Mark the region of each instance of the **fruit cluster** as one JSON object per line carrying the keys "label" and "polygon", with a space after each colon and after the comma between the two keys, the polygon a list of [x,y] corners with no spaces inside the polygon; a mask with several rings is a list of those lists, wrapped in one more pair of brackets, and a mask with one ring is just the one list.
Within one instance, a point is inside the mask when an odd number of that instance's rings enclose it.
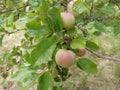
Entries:
{"label": "fruit cluster", "polygon": [[[63,49],[59,49],[56,54],[55,57],[56,63],[61,66],[65,68],[69,67],[70,66],[74,63],[75,58],[75,54],[70,50]],[[75,23],[75,20],[76,14],[73,10],[73,4],[78,0],[74,0],[72,1],[68,4],[67,9],[68,12],[63,12],[61,13],[61,17],[63,24],[63,28],[64,26],[65,30],[70,30],[74,27]],[[86,49],[81,49],[83,50],[77,50],[76,53],[78,56],[82,56],[86,54]]]}

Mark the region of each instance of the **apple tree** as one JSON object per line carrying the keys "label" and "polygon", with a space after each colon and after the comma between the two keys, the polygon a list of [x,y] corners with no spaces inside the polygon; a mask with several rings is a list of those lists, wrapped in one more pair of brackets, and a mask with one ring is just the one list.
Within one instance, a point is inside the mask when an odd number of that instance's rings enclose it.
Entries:
{"label": "apple tree", "polygon": [[[0,3],[0,44],[2,47],[2,41],[5,35],[9,35],[20,31],[24,31],[24,36],[25,38],[21,40],[21,45],[14,47],[11,52],[7,52],[0,58],[1,65],[7,64],[9,73],[2,73],[3,78],[7,78],[7,76],[11,75],[13,82],[19,82],[20,90],[23,90],[37,83],[37,90],[64,90],[62,84],[57,86],[55,83],[58,82],[63,82],[68,79],[69,79],[70,75],[69,68],[73,65],[87,73],[93,74],[97,74],[97,66],[95,62],[85,55],[91,53],[99,58],[101,58],[116,61],[120,61],[120,59],[118,59],[102,55],[98,53],[100,48],[91,38],[93,36],[98,36],[103,33],[107,34],[112,31],[116,35],[120,34],[120,0],[1,0]],[[17,22],[22,23],[22,24],[18,29]],[[17,67],[17,71],[11,69],[15,66]]]}

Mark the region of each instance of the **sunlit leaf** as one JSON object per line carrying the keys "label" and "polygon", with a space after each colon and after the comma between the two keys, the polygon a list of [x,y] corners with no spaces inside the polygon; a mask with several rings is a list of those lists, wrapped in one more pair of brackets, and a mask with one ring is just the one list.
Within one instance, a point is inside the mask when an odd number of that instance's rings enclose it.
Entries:
{"label": "sunlit leaf", "polygon": [[[48,17],[47,18],[50,18],[47,20],[47,25],[48,25],[48,28],[51,28],[51,31],[53,29],[53,31],[61,31],[62,30],[62,20],[61,20],[61,14],[60,14],[61,12],[59,7],[53,7],[53,8],[51,8],[48,10]],[[49,21],[48,20],[49,20]],[[51,27],[52,27],[52,28]]]}
{"label": "sunlit leaf", "polygon": [[85,13],[89,13],[90,12],[89,5],[87,3],[82,1],[83,0],[78,0],[74,3],[73,8],[73,10],[79,14]]}
{"label": "sunlit leaf", "polygon": [[36,74],[36,70],[31,69],[27,68],[23,68],[25,69],[22,69],[18,71],[12,76],[12,80],[16,82],[19,82],[20,84],[20,90],[23,90],[27,88],[36,82],[37,77],[38,79],[38,74]]}
{"label": "sunlit leaf", "polygon": [[96,43],[89,40],[87,41],[86,42],[86,47],[87,47],[95,51],[99,50],[99,47]]}
{"label": "sunlit leaf", "polygon": [[6,26],[13,26],[14,22],[14,14],[11,14],[11,16],[10,14],[6,23]]}
{"label": "sunlit leaf", "polygon": [[115,8],[112,6],[108,6],[110,5],[103,7],[101,10],[101,12],[107,15],[115,14]]}
{"label": "sunlit leaf", "polygon": [[76,39],[74,39],[71,43],[71,45],[70,45],[72,49],[84,49],[86,47],[85,42],[84,40]]}
{"label": "sunlit leaf", "polygon": [[86,27],[88,30],[98,31],[102,31],[100,32],[105,31],[106,31],[106,28],[102,23],[96,22],[93,21],[93,22],[88,23]]}
{"label": "sunlit leaf", "polygon": [[85,58],[82,58],[77,61],[77,66],[84,71],[88,73],[93,73],[93,74],[97,73],[97,65],[89,59]]}
{"label": "sunlit leaf", "polygon": [[9,8],[13,8],[13,5],[11,0],[7,0],[6,3],[6,4]]}
{"label": "sunlit leaf", "polygon": [[40,30],[41,29],[41,25],[39,20],[33,20],[28,22],[27,21],[26,25],[28,29],[29,30]]}
{"label": "sunlit leaf", "polygon": [[29,60],[27,60],[29,63],[37,65],[41,65],[43,63],[47,63],[47,62],[52,60],[52,56],[55,48],[56,46],[56,42],[54,38],[52,37],[50,38],[46,38],[41,41],[34,49],[35,50],[32,50],[31,54],[30,52]]}
{"label": "sunlit leaf", "polygon": [[42,75],[39,77],[37,90],[53,90],[53,80],[50,72],[48,72],[50,71],[46,72]]}

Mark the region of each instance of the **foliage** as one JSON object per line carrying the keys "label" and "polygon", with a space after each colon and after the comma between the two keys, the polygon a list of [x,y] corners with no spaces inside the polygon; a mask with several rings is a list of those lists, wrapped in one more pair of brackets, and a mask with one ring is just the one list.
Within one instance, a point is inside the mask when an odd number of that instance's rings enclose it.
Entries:
{"label": "foliage", "polygon": [[[120,34],[120,25],[119,27],[120,21],[120,4],[119,0],[78,0],[74,3],[73,8],[74,11],[80,15],[74,18],[76,23],[72,29],[68,31],[63,26],[63,24],[61,18],[61,13],[66,11],[67,7],[66,8],[67,4],[72,0],[29,0],[25,2],[25,0],[1,0],[0,3],[0,44],[2,47],[2,41],[5,35],[9,35],[18,31],[25,30],[25,35],[24,33],[25,38],[21,41],[21,45],[19,46],[14,47],[12,51],[10,52],[5,53],[3,57],[2,56],[0,60],[1,64],[0,65],[5,64],[10,68],[10,69],[17,65],[18,71],[12,71],[11,73],[13,81],[19,82],[20,84],[21,90],[28,88],[33,84],[37,84],[37,86],[38,90],[53,90],[53,88],[56,90],[63,90],[62,85],[61,83],[61,86],[54,85],[55,82],[62,82],[69,78],[70,74],[69,71],[68,73],[69,68],[64,68],[56,64],[55,59],[55,55],[58,50],[64,48],[64,49],[68,49],[72,51],[76,54],[76,50],[81,49],[89,48],[94,51],[99,51],[99,45],[98,45],[93,41],[91,37],[94,36],[98,36],[104,33],[108,34],[109,32],[113,32],[115,36]],[[87,73],[91,73],[96,74],[97,72],[97,66],[93,61],[86,57],[84,58],[76,55],[76,67],[86,72]],[[52,78],[51,69],[56,68],[58,71],[58,75],[54,78]],[[21,27],[17,27],[16,22],[20,22],[24,25]],[[3,75],[3,79],[4,77],[6,79],[8,75]],[[20,58],[19,62],[17,57],[21,57]],[[36,72],[41,69],[41,72]]]}

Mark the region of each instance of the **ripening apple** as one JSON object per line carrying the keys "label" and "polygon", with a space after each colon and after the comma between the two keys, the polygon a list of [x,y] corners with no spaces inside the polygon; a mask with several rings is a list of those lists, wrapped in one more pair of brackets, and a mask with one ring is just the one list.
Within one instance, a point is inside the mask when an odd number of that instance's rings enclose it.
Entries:
{"label": "ripening apple", "polygon": [[70,13],[66,12],[62,12],[61,15],[62,20],[63,24],[63,27],[67,30],[69,30],[73,28],[75,23],[75,19],[73,15]]}
{"label": "ripening apple", "polygon": [[74,58],[74,53],[72,51],[63,49],[59,49],[56,54],[55,57],[56,63],[61,66],[66,68],[71,66],[74,62],[75,56]]}
{"label": "ripening apple", "polygon": [[83,50],[77,50],[76,54],[79,56],[84,56],[87,52],[87,50],[85,49],[81,49]]}

